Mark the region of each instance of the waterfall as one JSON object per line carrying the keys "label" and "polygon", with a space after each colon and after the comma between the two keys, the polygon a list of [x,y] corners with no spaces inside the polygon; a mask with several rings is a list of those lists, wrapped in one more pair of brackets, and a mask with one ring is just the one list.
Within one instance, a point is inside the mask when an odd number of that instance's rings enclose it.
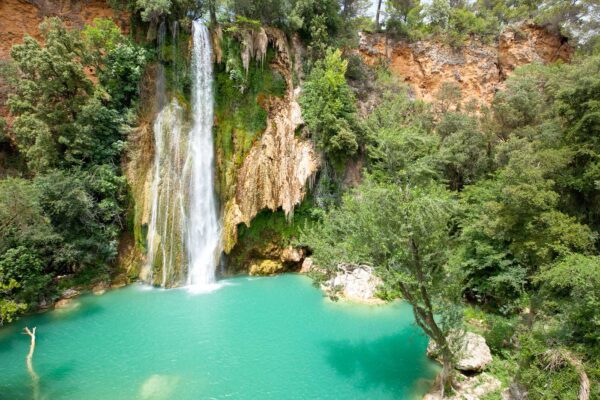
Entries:
{"label": "waterfall", "polygon": [[192,57],[193,91],[192,95],[193,109],[193,127],[189,136],[189,152],[191,164],[190,185],[189,219],[187,229],[187,250],[189,263],[188,278],[188,284],[195,286],[204,286],[215,282],[215,271],[220,251],[220,229],[214,191],[213,162],[214,155],[212,131],[213,121],[213,79],[211,45],[211,38],[208,30],[201,21],[193,21],[193,53]]}
{"label": "waterfall", "polygon": [[[165,99],[164,70],[159,66],[157,81],[157,103],[160,110],[153,125],[155,149],[152,182],[150,186],[151,208],[147,239],[147,261],[142,271],[141,278],[153,284],[168,287],[186,284],[202,290],[212,287],[215,281],[215,270],[220,253],[220,228],[214,191],[212,126],[213,122],[213,89],[212,60],[209,30],[198,20],[193,23],[192,81],[192,127],[187,123],[184,110],[175,97],[167,105]],[[173,42],[177,43],[177,26],[173,27]],[[164,35],[159,35],[159,41]]]}

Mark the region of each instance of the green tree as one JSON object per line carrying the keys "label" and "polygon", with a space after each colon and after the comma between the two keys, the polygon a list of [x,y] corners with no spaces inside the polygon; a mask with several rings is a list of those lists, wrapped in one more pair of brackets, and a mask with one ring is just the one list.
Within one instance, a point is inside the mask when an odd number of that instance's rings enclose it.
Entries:
{"label": "green tree", "polygon": [[360,129],[356,115],[355,99],[346,81],[345,77],[347,66],[347,61],[342,59],[340,50],[328,52],[324,60],[317,61],[304,85],[300,101],[303,115],[317,148],[335,160],[343,159],[356,153],[358,149],[359,135]]}
{"label": "green tree", "polygon": [[542,285],[541,295],[544,300],[544,311],[556,317],[561,322],[559,326],[559,333],[563,341],[575,341],[581,343],[588,343],[595,346],[600,342],[600,314],[599,310],[600,298],[600,259],[596,256],[587,256],[580,254],[569,254],[546,268],[536,277],[536,281]]}
{"label": "green tree", "polygon": [[444,388],[451,378],[453,367],[453,355],[446,339],[449,331],[458,322],[445,301],[451,288],[445,266],[447,262],[453,201],[448,192],[439,186],[413,187],[409,185],[377,184],[367,181],[354,193],[345,196],[340,207],[330,210],[320,224],[303,233],[301,241],[312,249],[316,264],[334,274],[338,263],[345,262],[371,265],[385,282],[388,295],[401,297],[412,305],[416,322],[423,331],[440,346],[443,362],[442,380]]}
{"label": "green tree", "polygon": [[48,19],[40,26],[45,45],[43,46],[31,37],[25,37],[24,44],[14,46],[11,54],[16,63],[20,73],[20,78],[16,84],[16,90],[9,98],[8,104],[12,113],[17,115],[13,127],[19,148],[26,156],[32,170],[39,171],[58,165],[60,154],[77,133],[74,125],[79,111],[93,91],[93,85],[85,75],[81,61],[84,57],[83,44],[76,32],[67,30],[59,19]]}
{"label": "green tree", "polygon": [[406,88],[394,86],[398,83],[392,83],[391,87],[383,89],[381,101],[374,109],[366,123],[367,141],[367,153],[369,157],[369,171],[377,181],[395,183],[401,185],[407,184],[414,185],[426,184],[433,180],[439,180],[440,176],[437,166],[437,154],[440,142],[438,136],[434,134],[432,116],[426,103],[410,100]]}
{"label": "green tree", "polygon": [[558,210],[559,195],[555,190],[555,182],[547,177],[564,168],[568,159],[562,151],[551,150],[534,152],[532,146],[519,142],[520,150],[514,153],[506,167],[502,169],[494,176],[465,189],[462,196],[465,214],[463,221],[461,254],[459,264],[465,276],[465,290],[468,296],[474,300],[508,312],[524,293],[531,277],[543,266],[554,261],[558,257],[572,251],[591,251],[595,235],[588,227],[579,223],[576,219]]}

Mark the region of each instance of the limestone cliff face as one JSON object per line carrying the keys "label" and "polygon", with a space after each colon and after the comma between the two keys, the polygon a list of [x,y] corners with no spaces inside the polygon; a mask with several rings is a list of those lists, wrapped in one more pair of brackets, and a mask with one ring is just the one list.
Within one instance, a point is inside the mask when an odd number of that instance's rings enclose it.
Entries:
{"label": "limestone cliff face", "polygon": [[390,70],[401,77],[410,85],[415,97],[429,101],[433,100],[436,93],[444,82],[456,82],[461,86],[464,101],[475,100],[479,103],[490,103],[496,91],[502,87],[502,83],[516,67],[534,62],[547,63],[554,62],[558,60],[569,61],[574,51],[563,38],[531,23],[525,23],[518,26],[509,27],[501,34],[496,44],[486,44],[476,39],[471,39],[460,49],[456,49],[435,39],[409,43],[402,41],[393,41],[380,34],[361,34],[359,51],[366,63],[372,65],[382,62],[388,63]]}
{"label": "limestone cliff face", "polygon": [[234,196],[227,200],[224,209],[223,243],[225,252],[230,252],[237,240],[237,227],[241,222],[249,226],[253,218],[263,209],[275,211],[280,208],[288,215],[292,214],[294,207],[303,200],[309,178],[315,174],[319,165],[318,157],[310,141],[298,137],[295,133],[297,127],[303,123],[298,101],[299,90],[295,90],[292,81],[293,62],[287,39],[281,30],[266,28],[257,33],[252,43],[249,35],[244,36],[245,47],[242,54],[243,60],[246,49],[252,49],[254,57],[264,57],[267,43],[265,37],[277,53],[270,66],[284,77],[286,84],[284,97],[269,96],[264,105],[267,111],[267,128],[249,151],[236,175]]}

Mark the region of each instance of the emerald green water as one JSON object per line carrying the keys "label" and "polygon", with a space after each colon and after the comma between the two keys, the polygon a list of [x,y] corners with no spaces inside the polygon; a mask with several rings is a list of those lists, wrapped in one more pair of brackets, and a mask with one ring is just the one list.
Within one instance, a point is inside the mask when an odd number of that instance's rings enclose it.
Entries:
{"label": "emerald green water", "polygon": [[24,365],[30,338],[20,333],[24,326],[37,326],[37,344],[33,365],[40,378],[40,398],[49,400],[72,399],[329,399],[415,399],[424,394],[439,369],[425,357],[426,339],[414,325],[410,306],[401,303],[374,307],[329,302],[304,276],[285,275],[271,278],[235,278],[224,281],[224,287],[212,293],[191,294],[184,290],[161,290],[135,285],[99,296],[84,296],[76,301],[76,307],[26,318],[13,325],[0,329],[0,400],[32,399],[31,380]]}

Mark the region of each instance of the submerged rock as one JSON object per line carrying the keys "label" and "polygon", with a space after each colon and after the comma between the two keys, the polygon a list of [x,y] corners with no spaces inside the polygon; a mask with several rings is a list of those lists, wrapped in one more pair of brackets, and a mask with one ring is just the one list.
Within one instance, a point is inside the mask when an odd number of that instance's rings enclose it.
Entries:
{"label": "submerged rock", "polygon": [[322,289],[329,293],[339,295],[343,298],[353,301],[371,303],[381,303],[382,301],[376,297],[376,292],[378,288],[383,283],[380,278],[374,275],[372,267],[364,265],[344,264],[339,264],[336,276],[328,280],[322,284]]}
{"label": "submerged rock", "polygon": [[[457,370],[468,372],[481,372],[492,360],[491,351],[487,345],[483,336],[471,332],[457,331],[448,336],[449,344],[457,358],[455,366]],[[430,339],[427,349],[427,355],[432,358],[439,359],[439,352],[436,343]]]}

